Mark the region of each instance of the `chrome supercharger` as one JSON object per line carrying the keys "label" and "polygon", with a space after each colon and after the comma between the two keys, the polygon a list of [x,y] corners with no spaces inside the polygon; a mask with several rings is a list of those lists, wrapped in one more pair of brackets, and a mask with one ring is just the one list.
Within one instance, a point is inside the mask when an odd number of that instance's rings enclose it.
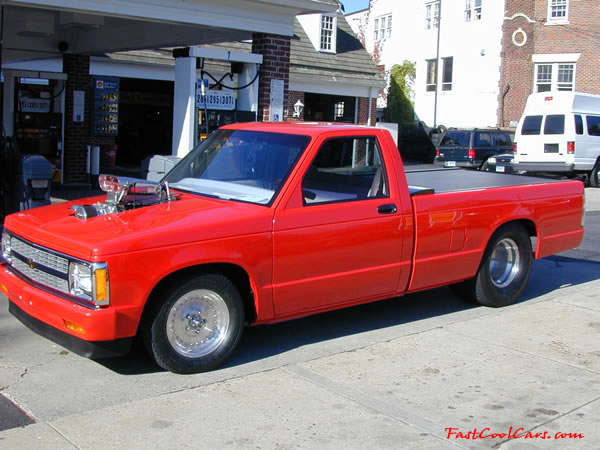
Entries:
{"label": "chrome supercharger", "polygon": [[177,198],[171,193],[167,182],[155,182],[133,178],[108,175],[99,175],[99,186],[107,195],[105,202],[99,202],[89,205],[76,205],[71,208],[78,219],[85,220],[92,217],[122,212],[127,210],[173,201]]}

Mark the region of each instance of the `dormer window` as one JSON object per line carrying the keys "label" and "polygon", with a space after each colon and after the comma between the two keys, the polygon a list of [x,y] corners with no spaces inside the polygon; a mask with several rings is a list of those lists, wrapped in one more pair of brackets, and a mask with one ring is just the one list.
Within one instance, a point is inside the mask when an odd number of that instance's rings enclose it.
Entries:
{"label": "dormer window", "polygon": [[329,52],[335,52],[336,38],[335,34],[336,26],[336,17],[332,15],[321,15],[320,32],[320,51]]}

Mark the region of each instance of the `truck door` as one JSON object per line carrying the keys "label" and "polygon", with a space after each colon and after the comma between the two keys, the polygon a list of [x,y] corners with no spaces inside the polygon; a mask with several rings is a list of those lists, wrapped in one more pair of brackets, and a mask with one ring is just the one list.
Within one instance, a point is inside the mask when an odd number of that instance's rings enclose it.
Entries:
{"label": "truck door", "polygon": [[296,177],[295,195],[286,206],[277,209],[274,225],[274,256],[273,289],[276,316],[282,316],[322,309],[394,292],[397,288],[400,275],[403,233],[400,209],[390,192],[390,182],[377,138],[373,136],[331,138],[323,141],[300,181]]}

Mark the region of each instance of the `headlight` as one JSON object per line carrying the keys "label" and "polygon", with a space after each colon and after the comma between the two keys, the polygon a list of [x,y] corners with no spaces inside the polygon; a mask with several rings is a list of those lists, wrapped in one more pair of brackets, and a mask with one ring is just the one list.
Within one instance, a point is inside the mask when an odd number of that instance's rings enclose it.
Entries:
{"label": "headlight", "polygon": [[488,157],[488,162],[494,164],[497,162],[496,158],[494,157],[490,157],[489,159]]}
{"label": "headlight", "polygon": [[69,274],[68,272],[70,294],[87,301],[91,301],[98,306],[108,306],[109,302],[109,287],[107,266],[103,263],[96,263],[92,264],[81,262],[71,261],[69,265]]}
{"label": "headlight", "polygon": [[7,232],[3,232],[2,235],[2,258],[8,262],[10,263],[11,261],[11,237]]}

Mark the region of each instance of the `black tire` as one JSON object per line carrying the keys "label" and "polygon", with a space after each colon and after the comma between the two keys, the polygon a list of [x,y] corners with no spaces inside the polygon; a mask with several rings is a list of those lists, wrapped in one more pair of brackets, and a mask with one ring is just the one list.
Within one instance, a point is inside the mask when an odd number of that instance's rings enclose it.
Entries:
{"label": "black tire", "polygon": [[458,284],[451,286],[452,291],[458,295],[480,305],[492,307],[500,307],[509,305],[515,302],[525,288],[530,274],[533,257],[529,235],[522,225],[514,223],[503,226],[492,235],[477,273],[475,277]]}
{"label": "black tire", "polygon": [[244,326],[244,307],[238,291],[229,279],[219,274],[205,274],[189,280],[167,293],[162,303],[157,303],[144,331],[144,340],[151,355],[159,366],[171,372],[186,374],[204,372],[218,367],[229,357],[239,342]]}
{"label": "black tire", "polygon": [[589,180],[590,186],[595,187],[600,187],[600,161],[598,161],[592,170],[589,175]]}

